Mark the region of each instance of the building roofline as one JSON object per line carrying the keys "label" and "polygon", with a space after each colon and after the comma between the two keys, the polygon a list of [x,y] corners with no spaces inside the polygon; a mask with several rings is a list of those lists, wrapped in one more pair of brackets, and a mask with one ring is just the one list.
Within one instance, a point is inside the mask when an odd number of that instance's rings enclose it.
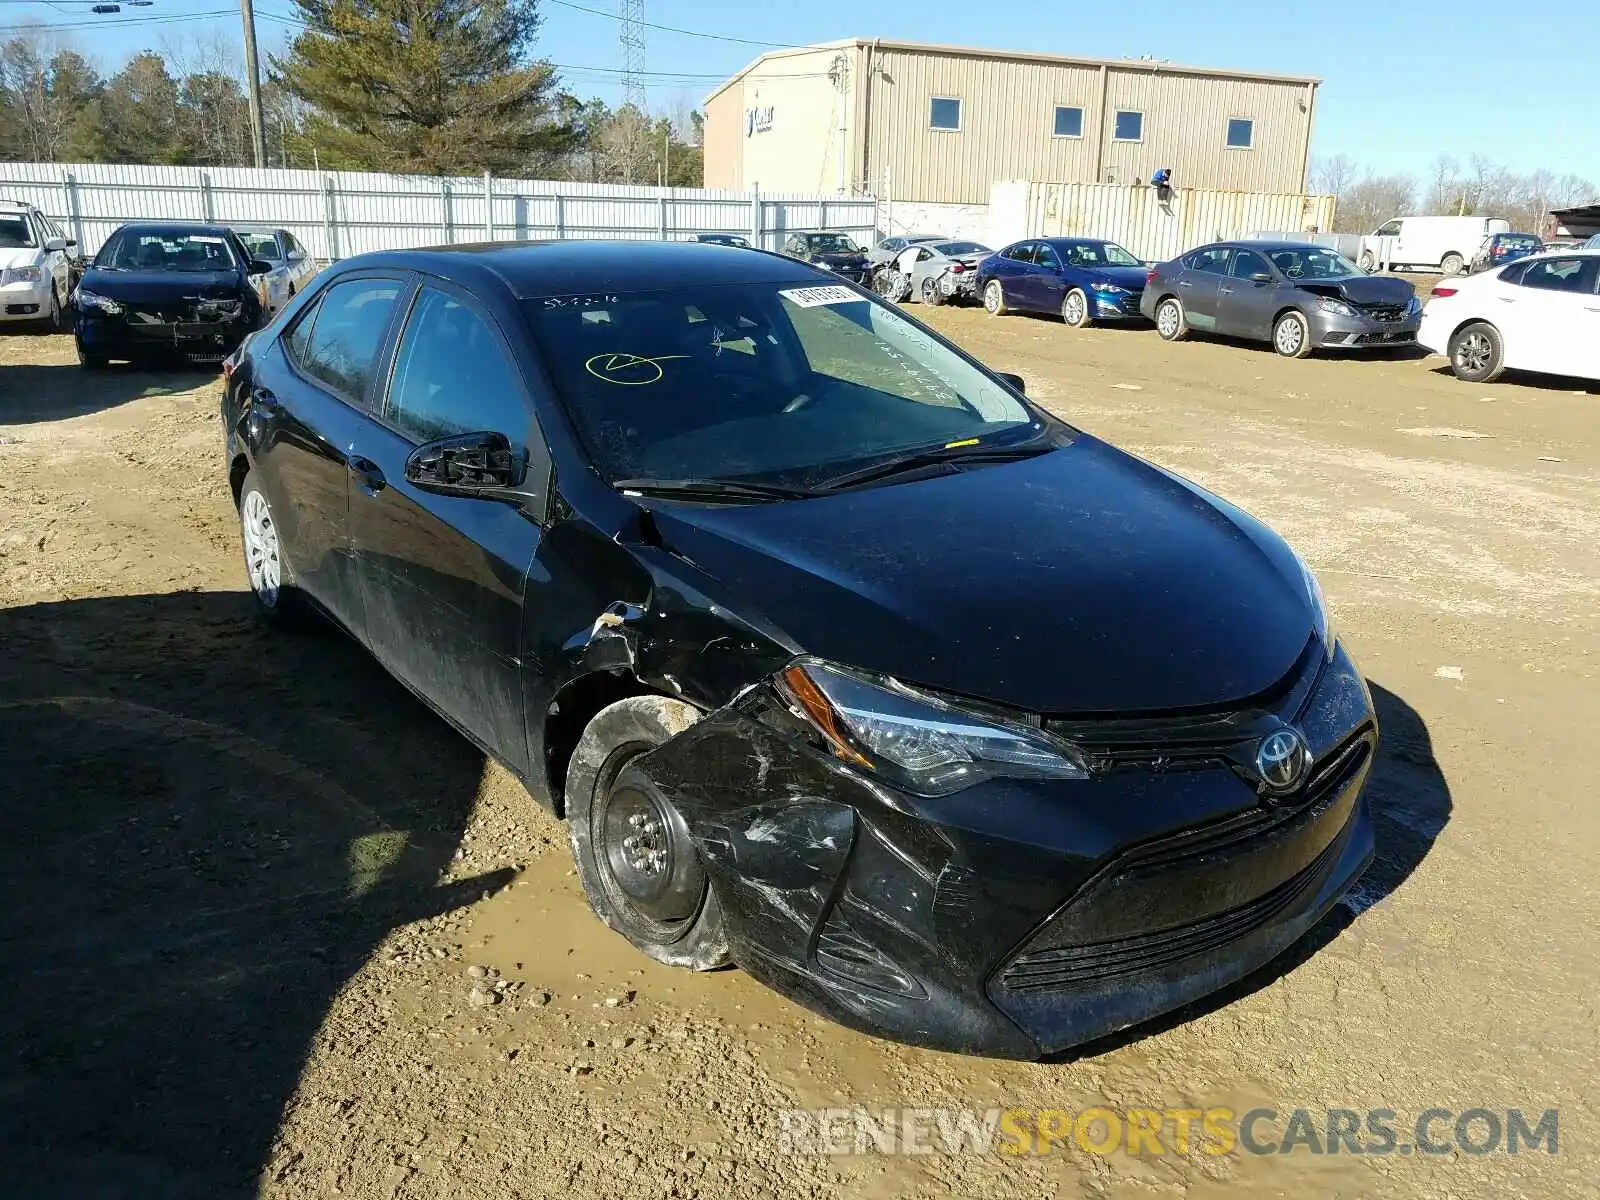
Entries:
{"label": "building roofline", "polygon": [[1170,74],[1318,86],[1324,82],[1320,77],[1194,66],[1146,59],[1108,59],[887,39],[852,38],[769,51],[759,56],[721,84],[704,99],[707,104],[767,61],[800,53],[869,45],[881,49],[962,57],[1062,65],[1117,68],[1159,74]]}

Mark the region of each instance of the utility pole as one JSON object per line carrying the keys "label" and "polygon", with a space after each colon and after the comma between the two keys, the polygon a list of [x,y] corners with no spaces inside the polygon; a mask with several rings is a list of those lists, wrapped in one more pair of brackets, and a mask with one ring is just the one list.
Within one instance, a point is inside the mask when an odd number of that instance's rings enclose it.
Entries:
{"label": "utility pole", "polygon": [[260,76],[255,31],[255,23],[252,0],[240,0],[243,30],[252,144],[255,166],[260,169],[266,166],[265,140],[260,92]]}
{"label": "utility pole", "polygon": [[846,110],[848,95],[849,67],[846,57],[841,53],[835,57],[830,67],[829,75],[837,90],[836,129],[835,133],[837,145],[836,184],[838,195],[846,194],[846,166],[848,150],[846,139],[847,133]]}

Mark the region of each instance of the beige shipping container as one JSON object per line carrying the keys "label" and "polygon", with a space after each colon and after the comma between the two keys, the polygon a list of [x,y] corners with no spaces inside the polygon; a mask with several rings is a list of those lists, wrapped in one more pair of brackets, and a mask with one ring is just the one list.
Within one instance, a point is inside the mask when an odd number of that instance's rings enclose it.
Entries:
{"label": "beige shipping container", "polygon": [[706,103],[706,186],[845,190],[900,201],[957,204],[984,204],[994,180],[1025,179],[1124,184],[1147,181],[1157,169],[1170,168],[1178,187],[1285,194],[1304,192],[1318,81],[1312,78],[1187,67],[1148,61],[1101,60],[888,41],[853,40],[764,55],[713,93]]}

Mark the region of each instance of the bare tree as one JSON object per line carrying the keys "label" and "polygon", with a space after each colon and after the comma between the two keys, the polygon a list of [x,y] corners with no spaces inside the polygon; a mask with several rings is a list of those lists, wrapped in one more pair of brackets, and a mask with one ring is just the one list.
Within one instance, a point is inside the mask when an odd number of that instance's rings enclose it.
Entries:
{"label": "bare tree", "polygon": [[1317,159],[1314,163],[1310,176],[1311,190],[1317,194],[1342,196],[1361,174],[1357,165],[1348,155],[1337,154]]}

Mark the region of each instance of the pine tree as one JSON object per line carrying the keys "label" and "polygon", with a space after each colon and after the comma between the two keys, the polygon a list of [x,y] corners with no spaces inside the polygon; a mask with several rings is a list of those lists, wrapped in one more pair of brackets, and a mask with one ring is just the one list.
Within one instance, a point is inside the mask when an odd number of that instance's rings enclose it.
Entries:
{"label": "pine tree", "polygon": [[434,174],[514,173],[546,149],[545,143],[558,132],[547,120],[553,97],[553,68],[532,58],[531,49],[539,23],[537,0],[295,0],[308,29],[293,40],[287,57],[273,64],[283,86],[313,110],[305,133],[318,146],[324,165]]}

